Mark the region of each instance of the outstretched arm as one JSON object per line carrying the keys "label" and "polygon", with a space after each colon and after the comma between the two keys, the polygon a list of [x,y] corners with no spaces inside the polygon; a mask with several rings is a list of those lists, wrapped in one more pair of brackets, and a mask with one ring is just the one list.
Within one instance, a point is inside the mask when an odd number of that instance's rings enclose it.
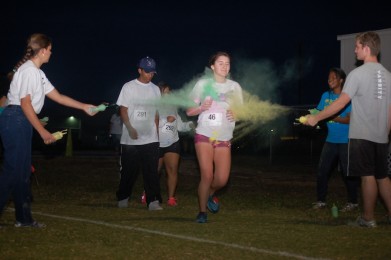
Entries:
{"label": "outstretched arm", "polygon": [[46,96],[52,100],[60,104],[65,106],[74,108],[82,110],[89,115],[93,115],[97,113],[98,112],[91,112],[91,108],[94,108],[95,106],[88,104],[82,103],[67,96],[60,93],[55,89],[51,90]]}
{"label": "outstretched arm", "polygon": [[319,121],[323,120],[332,116],[338,112],[342,109],[350,102],[350,98],[347,94],[343,92],[337,100],[336,100],[329,106],[320,112],[316,115],[308,115],[307,118],[306,124],[313,126],[315,126]]}

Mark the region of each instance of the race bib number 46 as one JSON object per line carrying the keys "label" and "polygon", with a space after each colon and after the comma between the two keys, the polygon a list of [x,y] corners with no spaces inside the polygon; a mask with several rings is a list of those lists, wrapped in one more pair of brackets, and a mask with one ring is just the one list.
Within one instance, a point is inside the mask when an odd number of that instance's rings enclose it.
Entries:
{"label": "race bib number 46", "polygon": [[222,124],[222,113],[209,113],[204,116],[203,121],[204,124],[210,126],[221,126]]}
{"label": "race bib number 46", "polygon": [[135,110],[134,115],[134,119],[137,120],[143,120],[141,121],[147,120],[147,112],[142,110]]}

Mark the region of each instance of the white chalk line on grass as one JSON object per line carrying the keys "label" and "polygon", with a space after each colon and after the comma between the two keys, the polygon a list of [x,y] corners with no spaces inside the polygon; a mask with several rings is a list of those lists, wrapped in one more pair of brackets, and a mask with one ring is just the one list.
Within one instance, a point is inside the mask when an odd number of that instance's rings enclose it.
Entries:
{"label": "white chalk line on grass", "polygon": [[125,230],[129,230],[158,235],[168,237],[197,242],[217,245],[249,251],[266,254],[280,256],[306,260],[320,260],[326,258],[315,258],[282,251],[274,251],[253,247],[244,246],[236,244],[198,238],[189,236],[181,235],[174,234],[160,231],[136,227],[114,224],[108,223],[106,222],[93,220],[74,217],[56,215],[39,212],[33,212],[33,214],[54,218],[73,221],[82,222],[92,224],[100,225],[108,227],[121,229]]}

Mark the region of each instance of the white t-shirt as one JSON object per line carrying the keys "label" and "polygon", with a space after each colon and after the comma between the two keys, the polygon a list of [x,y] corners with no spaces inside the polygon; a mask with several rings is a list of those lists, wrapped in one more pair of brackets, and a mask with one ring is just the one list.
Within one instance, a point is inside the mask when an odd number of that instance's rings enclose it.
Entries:
{"label": "white t-shirt", "polygon": [[198,122],[196,130],[196,133],[221,141],[228,141],[232,139],[235,126],[235,122],[229,121],[226,116],[227,109],[229,109],[231,104],[236,103],[243,104],[242,89],[238,83],[232,80],[228,79],[223,83],[218,83],[211,79],[202,79],[197,82],[190,95],[193,101],[197,104],[201,104],[206,98],[210,98],[213,100],[212,105],[208,110],[202,112],[198,117]]}
{"label": "white t-shirt", "polygon": [[117,105],[127,107],[128,109],[128,115],[129,121],[133,128],[135,128],[138,134],[138,139],[134,139],[130,138],[128,131],[124,124],[121,139],[121,144],[130,145],[140,145],[158,142],[158,135],[155,121],[155,117],[157,113],[157,103],[161,96],[159,88],[154,84],[152,82],[145,84],[136,79],[127,83],[123,86],[117,101]]}
{"label": "white t-shirt", "polygon": [[35,112],[35,113],[39,114],[44,104],[45,95],[52,91],[54,87],[46,77],[43,71],[36,67],[34,63],[30,59],[17,70],[10,85],[10,89],[7,97],[9,105],[21,105],[21,99],[29,95],[30,95],[32,106]]}
{"label": "white t-shirt", "polygon": [[[183,122],[176,109],[174,108],[164,107],[159,110],[159,137],[160,147],[164,148],[169,146],[178,141],[179,139],[178,131],[183,132],[190,131],[192,122],[191,121],[187,122]],[[168,116],[172,116],[176,119],[172,122],[168,122],[167,119]]]}

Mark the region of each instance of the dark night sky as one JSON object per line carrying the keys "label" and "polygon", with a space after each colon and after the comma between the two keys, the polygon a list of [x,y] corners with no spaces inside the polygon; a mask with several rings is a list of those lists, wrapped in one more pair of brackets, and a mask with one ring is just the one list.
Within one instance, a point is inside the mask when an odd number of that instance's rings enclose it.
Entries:
{"label": "dark night sky", "polygon": [[[339,66],[340,46],[337,40],[337,35],[354,33],[367,30],[377,30],[391,27],[390,12],[382,5],[377,5],[375,1],[350,5],[324,1],[261,1],[257,4],[246,0],[227,1],[176,1],[140,1],[136,4],[117,4],[113,1],[98,2],[93,4],[64,1],[45,2],[29,1],[26,5],[19,2],[2,4],[0,11],[1,48],[0,72],[5,73],[11,70],[15,63],[22,57],[27,37],[33,32],[42,32],[53,38],[53,54],[49,64],[42,67],[51,82],[63,93],[82,101],[97,104],[103,101],[115,102],[123,84],[137,76],[136,64],[141,57],[148,55],[152,57],[158,62],[158,75],[152,80],[156,83],[161,80],[167,81],[175,88],[179,88],[203,71],[211,54],[220,50],[228,51],[233,57],[232,64],[232,73],[235,80],[235,61],[243,58],[254,61],[269,60],[277,69],[288,60],[295,60],[305,64],[310,60],[310,66],[304,68],[301,78],[286,82],[276,90],[279,94],[279,102],[284,105],[314,104],[318,102],[322,92],[327,89],[327,76],[329,67]],[[47,112],[54,105],[47,101],[45,108]]]}

